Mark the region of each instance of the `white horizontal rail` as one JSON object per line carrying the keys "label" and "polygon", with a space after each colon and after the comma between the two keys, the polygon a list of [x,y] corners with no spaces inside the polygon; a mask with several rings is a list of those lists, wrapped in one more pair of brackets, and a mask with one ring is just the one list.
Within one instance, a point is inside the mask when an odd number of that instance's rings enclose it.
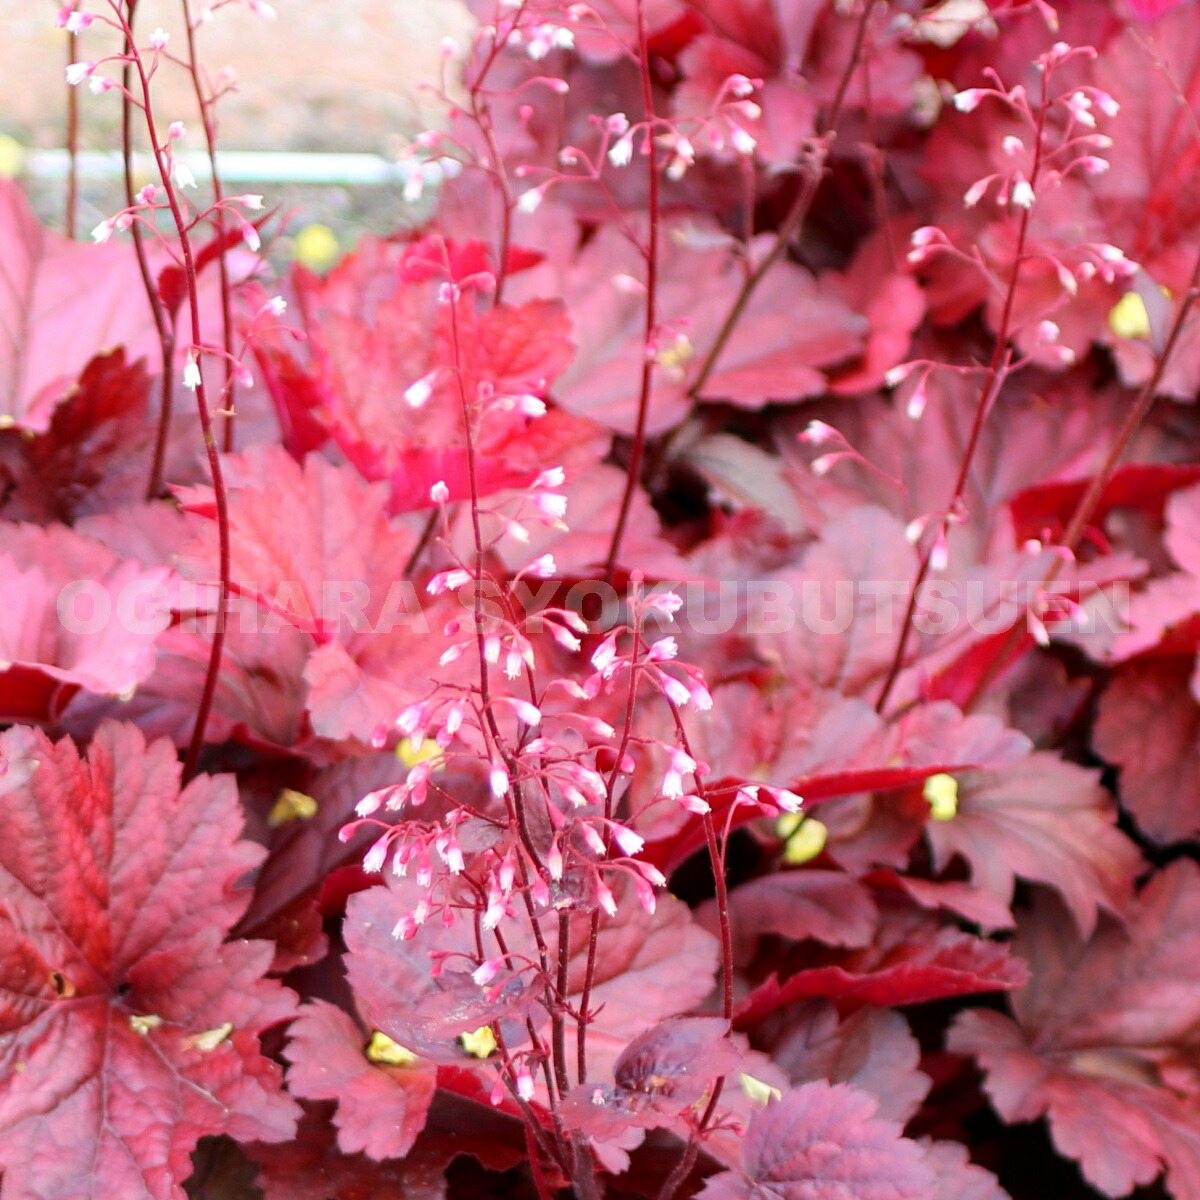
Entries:
{"label": "white horizontal rail", "polygon": [[[217,165],[223,182],[297,183],[324,185],[353,185],[406,184],[419,172],[428,186],[434,186],[442,180],[458,174],[459,165],[452,161],[421,163],[410,160],[392,162],[376,154],[222,150],[217,153]],[[26,149],[22,159],[22,173],[41,179],[66,179],[70,169],[70,156],[64,148],[51,149]],[[118,179],[123,173],[122,157],[116,152],[87,150],[77,154],[77,172],[82,179]],[[210,170],[207,156],[192,153],[177,155],[200,179]],[[134,171],[142,174],[153,167],[153,160],[146,154],[134,154]]]}

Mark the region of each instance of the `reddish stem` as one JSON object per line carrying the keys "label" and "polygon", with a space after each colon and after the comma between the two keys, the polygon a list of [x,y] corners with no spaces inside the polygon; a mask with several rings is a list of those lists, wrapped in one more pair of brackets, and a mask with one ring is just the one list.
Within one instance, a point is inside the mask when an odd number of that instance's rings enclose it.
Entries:
{"label": "reddish stem", "polygon": [[619,513],[610,544],[605,567],[605,579],[612,582],[634,495],[640,482],[653,380],[657,318],[657,285],[659,238],[659,172],[654,134],[656,120],[650,71],[648,39],[643,0],[637,0],[638,62],[646,124],[645,139],[648,174],[648,212],[649,228],[646,249],[646,306],[643,338],[644,342],[636,423]]}
{"label": "reddish stem", "polygon": [[220,249],[217,260],[221,301],[223,363],[222,408],[227,411],[222,447],[226,454],[234,450],[235,403],[236,379],[233,369],[233,327],[231,307],[231,290],[226,255],[222,241],[225,229],[224,194],[217,161],[217,130],[213,112],[213,98],[206,96],[199,68],[195,42],[195,28],[191,15],[190,0],[181,0],[185,26],[188,54],[187,67],[192,83],[205,135],[215,204],[211,216]]}
{"label": "reddish stem", "polygon": [[[218,551],[220,584],[212,646],[192,736],[184,760],[183,775],[186,782],[196,771],[219,674],[226,631],[226,615],[231,586],[231,555],[228,498],[207,400],[207,393],[202,369],[195,389],[198,415],[213,487],[218,535]],[[150,80],[133,39],[133,31],[116,4],[113,9],[131,52],[130,57],[138,78],[151,148],[179,239],[189,303],[192,346],[197,349],[202,344],[196,264],[189,234],[190,225],[183,212],[171,175],[170,165],[158,138],[154,120]]]}
{"label": "reddish stem", "polygon": [[[175,334],[174,321],[163,303],[152,275],[142,227],[139,221],[134,221],[129,230],[144,291],[150,307],[160,347],[161,360],[160,383],[160,411],[146,494],[147,502],[160,496],[173,405]],[[127,23],[129,32],[124,41],[125,62],[122,67],[122,98],[121,135],[124,195],[127,207],[132,208],[136,204],[133,170],[133,102],[131,97],[132,67],[129,58],[135,50],[132,38],[138,0],[127,0]]]}
{"label": "reddish stem", "polygon": [[[734,1009],[732,928],[729,910],[724,849],[718,841],[710,810],[704,814],[702,820],[715,886],[722,965],[722,1011],[726,1021],[731,1021]],[[693,1167],[699,1152],[700,1139],[713,1117],[725,1083],[725,1077],[721,1076],[716,1081],[704,1111],[696,1128],[689,1138],[683,1154],[659,1191],[657,1200],[671,1200]],[[695,759],[677,706],[669,701],[680,745],[691,758]],[[706,789],[698,774],[695,778],[697,794],[704,798]]]}
{"label": "reddish stem", "polygon": [[[961,511],[967,481],[982,435],[988,414],[1008,376],[1011,360],[1009,344],[1012,334],[1012,318],[1021,271],[1025,258],[1032,207],[1023,208],[1020,218],[1012,270],[997,331],[994,350],[985,375],[968,440],[948,505],[939,521],[940,535],[944,537],[950,518]],[[896,648],[875,706],[876,713],[882,712],[902,668],[922,584],[927,577],[938,537],[931,539],[921,558],[916,576],[912,584]],[[1030,187],[1037,188],[1044,154],[1045,123],[1049,105],[1048,84],[1049,71],[1041,71],[1041,93],[1036,124],[1034,154],[1029,177]]]}
{"label": "reddish stem", "polygon": [[[1198,256],[1185,294],[1153,373],[1140,390],[1100,468],[1093,476],[1067,524],[1060,542],[1069,552],[1074,553],[1126,448],[1150,411],[1166,368],[1182,334],[1187,318],[1200,296],[1200,256]],[[1024,635],[1020,626],[1014,626],[1002,648],[982,674],[964,705],[965,710],[971,709],[985,690],[1011,663],[1013,654]],[[1057,578],[1062,562],[1057,562],[1040,584],[1043,591]]]}
{"label": "reddish stem", "polygon": [[832,137],[840,120],[850,82],[861,61],[874,0],[866,0],[856,31],[854,43],[830,108],[819,126],[810,156],[802,166],[803,182],[768,253],[747,277],[704,360],[688,394],[693,398],[698,396],[711,375],[722,352],[744,313],[754,293],[772,267],[782,256],[803,225],[817,193],[828,157]]}

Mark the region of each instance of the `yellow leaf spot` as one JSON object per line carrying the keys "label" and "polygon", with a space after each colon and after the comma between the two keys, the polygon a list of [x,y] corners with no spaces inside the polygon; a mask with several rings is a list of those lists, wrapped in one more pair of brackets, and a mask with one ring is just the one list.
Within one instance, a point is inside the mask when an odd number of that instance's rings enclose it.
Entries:
{"label": "yellow leaf spot", "polygon": [[1136,291],[1129,291],[1114,305],[1109,314],[1109,325],[1114,334],[1124,339],[1149,339],[1151,332],[1149,317],[1144,301]]}
{"label": "yellow leaf spot", "polygon": [[418,1056],[379,1030],[373,1032],[365,1051],[366,1056],[371,1062],[393,1066],[408,1066],[418,1061]]}
{"label": "yellow leaf spot", "polygon": [[748,1074],[741,1074],[740,1079],[740,1085],[743,1092],[752,1103],[765,1107],[771,1100],[778,1101],[782,1099],[782,1091]]}
{"label": "yellow leaf spot", "polygon": [[316,814],[318,807],[317,801],[307,794],[288,788],[283,788],[279,795],[267,818],[269,827],[275,828],[297,819],[306,820],[311,819]]}
{"label": "yellow leaf spot", "polygon": [[23,166],[24,148],[15,138],[5,134],[0,134],[0,178],[7,179],[13,179],[19,175]]}
{"label": "yellow leaf spot", "polygon": [[497,1050],[497,1042],[492,1029],[487,1025],[471,1033],[465,1033],[460,1036],[460,1043],[468,1054],[480,1059],[487,1059]]}
{"label": "yellow leaf spot", "polygon": [[674,380],[682,379],[684,375],[684,367],[694,356],[696,352],[693,344],[686,334],[678,333],[666,344],[660,347],[655,356],[655,363],[660,367]]}
{"label": "yellow leaf spot", "polygon": [[404,738],[397,746],[395,752],[396,758],[407,767],[411,768],[421,763],[440,757],[442,752],[435,742],[426,740],[422,742],[420,749],[415,749],[410,738]]}
{"label": "yellow leaf spot", "polygon": [[293,256],[298,262],[314,271],[321,272],[331,267],[340,256],[340,248],[337,237],[328,226],[318,223],[313,223],[300,230],[293,239]]}
{"label": "yellow leaf spot", "polygon": [[782,841],[786,841],[793,836],[805,819],[802,813],[784,813],[776,820],[775,829],[777,837]]}
{"label": "yellow leaf spot", "polygon": [[808,862],[817,857],[823,850],[827,842],[828,829],[822,822],[813,818],[803,818],[784,846],[783,861],[791,865],[800,865]]}
{"label": "yellow leaf spot", "polygon": [[233,1031],[233,1023],[227,1022],[220,1026],[193,1036],[189,1039],[194,1047],[203,1052],[210,1052],[218,1048],[229,1036]]}
{"label": "yellow leaf spot", "polygon": [[163,1023],[163,1018],[153,1014],[145,1015],[130,1015],[128,1021],[130,1028],[141,1036],[148,1036],[153,1029],[160,1027]]}
{"label": "yellow leaf spot", "polygon": [[929,777],[924,783],[923,794],[930,807],[930,815],[933,820],[946,821],[954,819],[957,815],[958,803],[958,784],[956,779],[948,774],[940,773]]}

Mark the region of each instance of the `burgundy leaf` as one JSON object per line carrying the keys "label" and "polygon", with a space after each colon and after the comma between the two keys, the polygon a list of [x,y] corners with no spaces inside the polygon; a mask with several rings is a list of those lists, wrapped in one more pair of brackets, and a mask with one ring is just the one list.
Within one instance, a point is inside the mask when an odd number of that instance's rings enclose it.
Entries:
{"label": "burgundy leaf", "polygon": [[772,1049],[772,1060],[787,1071],[794,1084],[820,1080],[848,1083],[876,1098],[881,1116],[903,1124],[913,1117],[930,1088],[930,1079],[918,1069],[921,1050],[902,1014],[866,1006],[840,1021],[833,1003],[821,999],[804,1002],[789,1013],[783,1037]]}
{"label": "burgundy leaf", "polygon": [[[388,877],[386,887],[372,888],[349,898],[345,928],[348,977],[364,1020],[402,1044],[441,1063],[468,1065],[473,1062],[453,1038],[479,1028],[488,1012],[504,1020],[525,1013],[533,1003],[535,1016],[541,1011],[540,986],[528,971],[513,976],[508,990],[495,991],[503,976],[485,987],[472,983],[470,975],[453,964],[431,978],[432,955],[476,956],[475,930],[461,919],[447,930],[433,917],[409,940],[395,940],[390,933],[402,916],[412,912],[425,893],[413,879]],[[632,1040],[662,1020],[697,1007],[711,990],[717,959],[717,940],[694,923],[686,906],[668,895],[660,896],[654,915],[647,914],[620,876],[613,887],[618,901],[617,916],[601,923],[590,1003],[597,1013],[587,1032],[589,1076],[602,1079]],[[579,997],[585,981],[591,920],[585,912],[573,912],[568,923],[568,997]],[[529,932],[505,926],[504,932],[509,952],[536,960],[537,949]],[[543,932],[550,955],[556,954],[559,938],[556,913],[543,917]],[[568,1054],[575,1055],[575,1030],[568,1028]]]}
{"label": "burgundy leaf", "polygon": [[566,1125],[601,1141],[617,1139],[632,1127],[651,1128],[669,1126],[689,1107],[699,1104],[717,1078],[725,1076],[740,1064],[744,1055],[728,1038],[729,1022],[718,1018],[681,1017],[662,1022],[635,1038],[613,1064],[614,1085],[582,1084],[570,1091],[557,1111]]}
{"label": "burgundy leaf", "polygon": [[738,942],[753,942],[764,935],[773,934],[795,940],[810,938],[835,946],[863,946],[872,939],[878,914],[868,890],[844,872],[808,868],[768,875],[741,885],[732,891],[729,898],[735,936]]}
{"label": "burgundy leaf", "polygon": [[1121,800],[1141,828],[1153,840],[1165,844],[1193,837],[1200,829],[1200,706],[1188,687],[1194,666],[1191,660],[1173,660],[1136,662],[1120,668],[1102,695],[1092,736],[1096,752],[1120,768],[1119,784]]}
{"label": "burgundy leaf", "polygon": [[438,1082],[434,1064],[418,1060],[407,1066],[370,1062],[365,1053],[367,1038],[347,1013],[324,1001],[314,1000],[301,1009],[300,1015],[290,1026],[288,1085],[294,1095],[313,1100],[337,1100],[338,1106],[334,1120],[338,1130],[338,1148],[345,1154],[363,1153],[376,1160],[406,1157],[421,1131]]}
{"label": "burgundy leaf", "polygon": [[330,880],[343,868],[351,868],[366,882],[358,867],[374,835],[365,827],[345,842],[337,834],[353,818],[354,806],[368,792],[402,781],[406,771],[393,753],[382,753],[362,759],[349,759],[317,774],[300,792],[314,802],[317,811],[308,816],[288,807],[288,796],[277,788],[271,789],[263,836],[270,851],[257,877],[254,896],[237,929],[242,936],[266,938],[277,942],[275,972],[318,961],[327,951],[327,939],[322,929],[325,892]]}
{"label": "burgundy leaf", "polygon": [[[593,238],[580,239],[571,215],[548,207],[540,233],[558,242],[544,266],[531,272],[518,283],[521,294],[561,296],[566,303],[578,352],[555,390],[556,399],[567,412],[628,435],[635,426],[641,362],[645,354],[642,291],[628,281],[640,279],[641,253],[615,225],[603,225]],[[773,400],[791,401],[820,393],[824,387],[824,369],[859,355],[868,324],[825,284],[801,267],[782,261],[766,276],[726,344],[704,388],[704,396],[756,409]],[[649,415],[649,432],[658,433],[678,423],[692,407],[688,392],[711,350],[744,276],[730,240],[717,231],[690,223],[665,228],[658,272],[658,310],[663,329],[657,353]],[[697,294],[695,279],[705,278],[706,288]]]}
{"label": "burgundy leaf", "polygon": [[939,871],[958,853],[971,865],[973,882],[1005,904],[1011,904],[1016,876],[1045,883],[1062,893],[1082,933],[1086,936],[1094,929],[1099,907],[1118,914],[1130,895],[1142,861],[1134,845],[1115,827],[1116,807],[1109,793],[1099,785],[1098,773],[1087,771],[1052,755],[1041,752],[1010,766],[983,772],[967,772],[958,778],[957,812],[948,820],[930,820],[926,830]]}
{"label": "burgundy leaf", "polygon": [[634,1092],[658,1094],[682,1106],[690,1105],[699,1100],[712,1080],[734,1070],[742,1056],[728,1039],[728,1022],[717,1018],[681,1017],[661,1022],[632,1040],[613,1065],[613,1078],[618,1087]]}
{"label": "burgundy leaf", "polygon": [[1122,1196],[1166,1170],[1168,1190],[1180,1199],[1196,1197],[1200,1170],[1200,1050],[1195,1031],[1200,1023],[1200,957],[1193,948],[1200,933],[1200,867],[1179,860],[1153,878],[1129,910],[1126,927],[1104,917],[1090,941],[1082,942],[1056,900],[1044,895],[1019,925],[1014,949],[1028,959],[1033,973],[1029,986],[1012,997],[1013,1019],[987,1010],[969,1010],[958,1017],[949,1037],[950,1050],[975,1055],[986,1074],[986,1089],[996,1109],[1006,1121],[1030,1121],[1047,1115],[1055,1144],[1062,1153],[1078,1161],[1086,1179],[1106,1196]]}
{"label": "burgundy leaf", "polygon": [[843,965],[818,966],[798,971],[782,982],[774,972],[739,1003],[734,1016],[735,1029],[749,1028],[768,1014],[798,1000],[820,997],[836,1000],[841,1007],[869,1004],[878,1007],[904,1006],[952,997],[1018,989],[1029,979],[1022,960],[1013,957],[1006,946],[990,943],[949,928],[917,925],[910,929],[898,928],[878,938],[875,946],[848,956]]}
{"label": "burgundy leaf", "polygon": [[67,739],[55,745],[42,733],[17,727],[0,739],[10,770],[37,761],[27,781],[9,788],[5,801],[9,833],[0,852],[0,899],[4,1004],[0,1008],[0,1069],[8,1082],[0,1106],[5,1187],[20,1195],[182,1200],[192,1149],[202,1135],[227,1133],[241,1140],[283,1141],[293,1134],[298,1108],[281,1090],[281,1072],[259,1049],[259,1034],[293,1015],[293,994],[261,977],[271,963],[268,943],[221,941],[250,898],[234,885],[261,856],[254,846],[237,840],[241,822],[232,780],[201,776],[180,793],[178,764],[169,742],[146,745],[134,727],[105,724],[96,734],[84,760]]}
{"label": "burgundy leaf", "polygon": [[69,523],[76,517],[140,498],[145,492],[153,430],[147,421],[149,380],[141,362],[127,363],[124,350],[118,349],[91,359],[68,395],[53,412],[48,430],[30,437],[27,431],[0,432],[0,473],[7,475],[8,490],[3,503],[3,515],[9,519]]}
{"label": "burgundy leaf", "polygon": [[362,1154],[343,1154],[338,1148],[332,1120],[326,1116],[324,1106],[306,1104],[296,1139],[283,1145],[253,1145],[249,1153],[259,1165],[258,1183],[266,1200],[394,1200],[401,1195],[407,1200],[447,1200],[445,1169],[452,1157],[439,1147],[414,1151],[405,1159],[379,1163]]}
{"label": "burgundy leaf", "polygon": [[708,1180],[699,1200],[750,1200],[768,1196],[782,1200],[840,1200],[851,1195],[857,1200],[934,1200],[937,1183],[919,1144],[902,1137],[899,1125],[876,1116],[877,1106],[871,1097],[848,1085],[813,1082],[794,1089],[753,1117],[744,1139],[742,1170],[725,1172]]}

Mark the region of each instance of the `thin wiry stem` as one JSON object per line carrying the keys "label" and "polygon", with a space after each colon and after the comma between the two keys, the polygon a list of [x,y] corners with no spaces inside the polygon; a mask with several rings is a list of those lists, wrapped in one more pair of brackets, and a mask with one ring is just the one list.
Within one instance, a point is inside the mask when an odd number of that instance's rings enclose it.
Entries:
{"label": "thin wiry stem", "polygon": [[[198,415],[213,488],[218,536],[219,588],[212,645],[194,727],[184,761],[183,777],[189,780],[196,771],[219,676],[226,632],[226,622],[231,586],[231,552],[228,498],[208,404],[208,396],[202,369],[197,361],[198,373],[195,389]],[[150,80],[143,60],[137,50],[132,29],[115,0],[109,0],[130,51],[129,59],[136,74],[152,152],[179,240],[190,311],[190,330],[192,345],[196,354],[202,343],[196,262],[189,232],[193,224],[187,220],[173,181],[171,167],[155,128]]]}
{"label": "thin wiry stem", "polygon": [[[1187,290],[1183,297],[1162,351],[1158,356],[1151,376],[1140,389],[1099,469],[1092,477],[1065,528],[1060,543],[1072,556],[1078,550],[1081,540],[1126,449],[1148,414],[1157,396],[1162,379],[1191,313],[1200,297],[1200,256],[1197,256]],[[989,686],[1009,665],[1018,646],[1028,636],[1018,624],[1010,631],[1004,644],[977,681],[963,707],[969,711]],[[1055,581],[1065,562],[1057,559],[1054,565],[1041,582],[1040,590],[1044,591]]]}
{"label": "thin wiry stem", "polygon": [[[982,383],[971,429],[949,502],[940,521],[943,537],[945,528],[951,517],[961,511],[970,473],[988,415],[1010,373],[1012,357],[1009,343],[1013,335],[1013,314],[1023,266],[1025,262],[1032,211],[1031,206],[1022,209],[1019,221],[1013,264],[1005,295],[992,355]],[[902,667],[922,586],[928,576],[938,538],[933,538],[922,554],[916,576],[912,584],[895,651],[875,705],[876,712],[882,713]],[[1034,148],[1029,180],[1031,188],[1037,188],[1045,154],[1046,120],[1049,109],[1048,69],[1041,72],[1041,94],[1036,121]]]}
{"label": "thin wiry stem", "polygon": [[822,180],[832,140],[840,120],[850,82],[862,61],[871,14],[875,7],[875,0],[866,0],[856,30],[855,39],[832,103],[820,124],[808,158],[800,165],[803,177],[799,190],[768,252],[747,277],[733,303],[689,390],[689,397],[699,396],[715,368],[720,356],[741,319],[755,291],[798,234],[811,208]]}
{"label": "thin wiry stem", "polygon": [[[160,348],[159,416],[146,493],[148,502],[158,498],[162,490],[163,474],[172,413],[176,340],[175,322],[163,302],[151,273],[144,233],[139,222],[134,221],[129,230],[143,287],[151,312]],[[130,209],[136,204],[133,171],[134,135],[133,131],[134,105],[132,98],[133,68],[130,60],[135,48],[132,40],[138,0],[127,0],[126,17],[128,29],[124,42],[125,61],[122,66],[122,100],[121,123],[122,172],[125,203]]]}
{"label": "thin wiry stem", "polygon": [[[68,84],[66,99],[66,118],[65,133],[68,156],[68,170],[64,222],[64,231],[67,238],[74,239],[77,232],[78,187],[79,104],[76,88]],[[69,31],[66,45],[68,66],[75,62],[77,55],[78,39],[75,33]]]}
{"label": "thin wiry stem", "polygon": [[646,249],[646,304],[643,335],[643,348],[636,422],[619,514],[610,543],[605,568],[605,578],[612,582],[634,495],[640,483],[655,365],[654,345],[656,341],[660,206],[658,161],[654,133],[656,119],[650,70],[648,37],[643,0],[637,0],[638,62],[646,124],[645,141],[648,177],[648,235]]}
{"label": "thin wiry stem", "polygon": [[225,230],[224,193],[217,160],[217,129],[214,114],[214,98],[206,93],[200,70],[195,41],[195,24],[192,18],[190,0],[181,0],[187,46],[187,67],[192,83],[205,136],[213,190],[214,206],[211,216],[220,249],[217,257],[222,325],[223,370],[222,407],[226,413],[222,447],[225,453],[233,452],[236,400],[236,377],[234,372],[232,298],[227,260],[223,245]]}

